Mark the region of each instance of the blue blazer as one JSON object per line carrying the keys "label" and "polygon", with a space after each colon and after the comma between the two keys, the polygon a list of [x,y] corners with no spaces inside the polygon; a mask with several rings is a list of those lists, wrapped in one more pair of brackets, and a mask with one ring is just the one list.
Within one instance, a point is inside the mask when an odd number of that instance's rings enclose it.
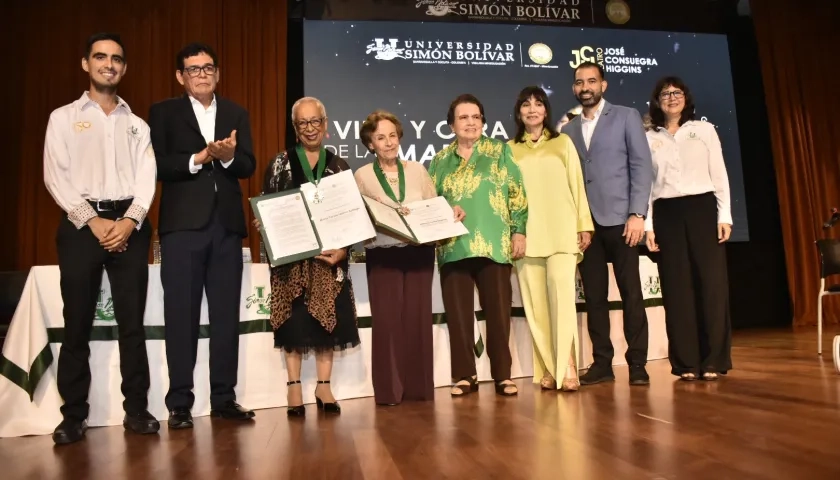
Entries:
{"label": "blue blazer", "polygon": [[601,226],[624,225],[631,214],[647,215],[649,199],[653,178],[652,158],[640,114],[636,109],[612,104],[606,101],[587,150],[583,135],[580,115],[562,127],[561,131],[570,136],[576,147],[582,166],[587,197],[594,221]]}

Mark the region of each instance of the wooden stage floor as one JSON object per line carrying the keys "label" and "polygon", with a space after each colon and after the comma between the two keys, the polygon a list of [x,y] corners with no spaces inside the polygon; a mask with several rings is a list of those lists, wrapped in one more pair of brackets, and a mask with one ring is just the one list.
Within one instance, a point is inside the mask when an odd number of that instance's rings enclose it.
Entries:
{"label": "wooden stage floor", "polygon": [[268,479],[575,479],[669,480],[676,479],[840,479],[840,375],[834,372],[829,343],[840,328],[827,328],[823,359],[816,357],[815,329],[735,332],[733,356],[735,370],[716,383],[680,382],[670,375],[668,361],[651,362],[648,367],[652,381],[649,387],[629,387],[626,368],[616,368],[617,383],[587,387],[576,393],[542,392],[527,379],[519,379],[520,396],[507,399],[494,394],[491,384],[482,384],[479,393],[463,399],[451,399],[446,388],[437,389],[435,402],[407,403],[397,407],[377,407],[371,398],[343,401],[341,417],[319,417],[314,405],[307,406],[306,420],[287,420],[285,409],[259,410],[254,423],[246,425],[197,417],[195,430],[169,432],[164,423],[158,436],[142,437],[126,434],[122,427],[89,429],[85,441],[56,449],[49,436],[0,439],[0,477],[7,479]]}

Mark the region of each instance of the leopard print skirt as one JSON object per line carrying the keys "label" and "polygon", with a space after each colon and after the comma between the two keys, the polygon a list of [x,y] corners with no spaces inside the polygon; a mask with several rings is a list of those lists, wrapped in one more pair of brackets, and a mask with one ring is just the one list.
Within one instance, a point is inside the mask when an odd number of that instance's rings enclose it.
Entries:
{"label": "leopard print skirt", "polygon": [[275,333],[275,346],[284,350],[304,354],[311,351],[338,350],[355,347],[360,343],[357,324],[357,318],[352,283],[347,272],[346,261],[334,268],[317,260],[306,260],[271,269],[271,320]]}

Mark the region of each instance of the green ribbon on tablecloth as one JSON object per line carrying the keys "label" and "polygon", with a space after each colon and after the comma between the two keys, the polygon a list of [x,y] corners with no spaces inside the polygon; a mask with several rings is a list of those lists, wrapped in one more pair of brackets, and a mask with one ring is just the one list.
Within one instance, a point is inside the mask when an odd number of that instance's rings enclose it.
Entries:
{"label": "green ribbon on tablecloth", "polygon": [[[31,366],[29,372],[10,361],[0,354],[0,374],[27,392],[32,400],[36,387],[54,359],[49,344],[63,342],[64,328],[47,328],[48,344],[36,357]],[[270,319],[262,319],[243,321],[239,324],[239,335],[273,332]],[[97,325],[92,328],[91,335],[91,341],[116,341],[119,337],[118,327]],[[165,326],[161,325],[145,326],[146,340],[164,340]],[[475,357],[480,357],[486,349],[481,334],[474,347]],[[370,316],[358,317],[358,328],[371,328],[373,322]],[[662,298],[650,298],[644,300],[645,308],[663,306]],[[447,324],[445,312],[432,315],[432,324],[437,325]],[[209,338],[210,332],[210,325],[199,325],[199,339]],[[511,307],[511,316],[525,318],[525,313],[523,307]],[[622,301],[610,301],[609,310],[622,310]],[[485,321],[485,316],[482,310],[475,313],[477,321]],[[576,307],[578,313],[585,313],[585,303],[578,303]]]}

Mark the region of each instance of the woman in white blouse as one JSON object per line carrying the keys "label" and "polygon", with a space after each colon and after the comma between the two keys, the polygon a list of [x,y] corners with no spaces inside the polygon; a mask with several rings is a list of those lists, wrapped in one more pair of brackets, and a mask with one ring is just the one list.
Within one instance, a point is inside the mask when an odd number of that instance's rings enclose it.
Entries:
{"label": "woman in white blouse", "polygon": [[[432,400],[434,396],[433,358],[432,290],[435,245],[415,245],[403,239],[379,231],[375,239],[365,244],[369,296],[372,319],[372,380],[376,404],[395,405],[405,400]],[[360,141],[375,157],[372,163],[363,166],[354,173],[360,193],[396,209],[403,215],[412,214],[403,204],[438,196],[428,172],[421,163],[407,161],[399,159],[399,147],[403,132],[402,125],[395,115],[378,109],[369,115],[360,128]],[[463,210],[455,206],[456,221],[464,218]]]}
{"label": "woman in white blouse", "polygon": [[678,77],[665,77],[656,84],[649,103],[650,125],[647,136],[653,159],[654,179],[651,192],[651,205],[646,223],[646,244],[651,252],[661,251],[659,268],[669,342],[669,356],[673,374],[686,381],[701,379],[711,381],[731,369],[731,335],[725,243],[730,237],[732,223],[729,184],[719,138],[712,123],[695,120],[693,99],[687,85]]}

